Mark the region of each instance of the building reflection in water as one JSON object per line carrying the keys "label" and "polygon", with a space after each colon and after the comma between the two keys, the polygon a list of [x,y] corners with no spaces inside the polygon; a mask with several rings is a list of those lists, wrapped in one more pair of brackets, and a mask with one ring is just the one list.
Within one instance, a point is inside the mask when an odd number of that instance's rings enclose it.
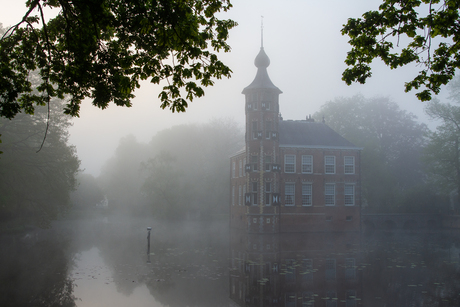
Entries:
{"label": "building reflection in water", "polygon": [[360,260],[360,235],[356,233],[330,233],[286,234],[250,234],[232,231],[230,237],[230,272],[229,276],[230,298],[240,306],[325,306],[329,307],[342,306],[350,307],[361,306],[362,288],[362,276],[361,271],[357,270]]}

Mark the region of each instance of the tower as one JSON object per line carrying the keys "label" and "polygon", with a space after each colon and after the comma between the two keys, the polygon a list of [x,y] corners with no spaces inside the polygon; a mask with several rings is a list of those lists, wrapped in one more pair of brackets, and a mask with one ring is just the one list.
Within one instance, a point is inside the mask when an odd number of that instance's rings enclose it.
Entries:
{"label": "tower", "polygon": [[284,120],[279,114],[279,96],[282,91],[271,82],[267,71],[270,61],[264,50],[262,42],[261,49],[254,61],[257,71],[254,81],[241,92],[245,95],[245,120],[246,124],[245,147],[230,158],[231,166],[230,194],[230,227],[244,230],[249,233],[283,233],[337,231],[359,231],[360,227],[361,188],[360,169],[360,149],[337,133],[323,122],[317,122],[309,116],[302,120]]}
{"label": "tower", "polygon": [[279,95],[283,92],[272,83],[268,75],[267,68],[271,63],[262,46],[259,53],[256,57],[254,63],[258,70],[255,78],[252,83],[243,90],[245,97],[246,134],[245,138],[247,162],[245,166],[246,192],[244,196],[244,200],[247,210],[247,225],[249,232],[278,232],[279,211],[277,207],[279,203],[280,175],[278,119],[279,115]]}

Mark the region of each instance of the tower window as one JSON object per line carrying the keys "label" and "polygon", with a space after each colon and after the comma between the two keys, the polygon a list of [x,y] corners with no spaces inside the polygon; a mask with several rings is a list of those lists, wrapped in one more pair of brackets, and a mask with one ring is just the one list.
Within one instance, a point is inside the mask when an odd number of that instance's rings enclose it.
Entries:
{"label": "tower window", "polygon": [[271,171],[271,167],[272,157],[270,156],[264,156],[265,171]]}
{"label": "tower window", "polygon": [[242,204],[242,187],[241,185],[237,188],[239,189],[238,204],[240,207]]}
{"label": "tower window", "polygon": [[251,162],[253,171],[258,171],[258,156],[254,156],[256,155],[252,156],[251,157]]}
{"label": "tower window", "polygon": [[272,127],[272,121],[266,121],[265,124],[265,135],[266,139],[270,139],[271,135]]}
{"label": "tower window", "polygon": [[270,191],[271,193],[271,182],[266,182],[265,185],[265,192],[269,193]]}

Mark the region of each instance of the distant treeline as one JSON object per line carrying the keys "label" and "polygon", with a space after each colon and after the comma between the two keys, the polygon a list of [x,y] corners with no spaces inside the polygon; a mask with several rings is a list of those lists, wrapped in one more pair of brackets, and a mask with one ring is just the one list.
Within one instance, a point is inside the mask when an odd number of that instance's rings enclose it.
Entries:
{"label": "distant treeline", "polygon": [[157,133],[148,144],[138,142],[134,136],[130,135],[122,138],[114,154],[102,168],[101,174],[97,179],[87,174],[79,174],[80,187],[72,196],[77,208],[103,206],[105,196],[108,202],[107,209],[135,215],[148,214],[158,218],[177,219],[194,218],[208,218],[212,215],[228,213],[229,199],[229,156],[244,146],[244,135],[241,127],[231,120],[221,119],[205,124],[192,124],[176,126]]}

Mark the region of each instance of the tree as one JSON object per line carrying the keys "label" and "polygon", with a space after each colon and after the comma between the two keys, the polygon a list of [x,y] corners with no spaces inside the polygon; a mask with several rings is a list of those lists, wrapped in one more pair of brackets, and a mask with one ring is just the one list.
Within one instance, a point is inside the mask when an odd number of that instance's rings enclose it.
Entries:
{"label": "tree", "polygon": [[[31,0],[26,2],[28,9],[21,21],[6,31],[0,41],[0,117],[12,118],[21,111],[33,115],[35,105],[45,105],[54,97],[69,97],[64,113],[78,117],[81,100],[91,97],[93,105],[105,109],[111,101],[120,106],[130,106],[134,90],[140,86],[140,81],[148,79],[157,85],[164,79],[167,83],[159,94],[162,109],[169,107],[173,112],[183,112],[194,97],[204,96],[203,87],[213,85],[214,78],[229,77],[232,71],[218,59],[216,53],[222,50],[227,52],[231,49],[226,42],[229,30],[237,24],[233,21],[216,18],[217,13],[228,10],[232,6],[229,0],[157,0],[149,1],[101,0],[62,1],[52,0]],[[29,77],[30,71],[38,71],[41,80],[36,92],[33,91]],[[46,22],[44,14],[44,7],[60,9],[58,15]]]}
{"label": "tree", "polygon": [[230,169],[229,156],[242,148],[244,137],[241,128],[232,120],[218,119],[202,125],[181,125],[159,132],[150,142],[153,152],[153,156],[157,156],[162,150],[173,154],[176,160],[173,169],[181,170],[177,184],[167,186],[174,193],[180,193],[181,197],[178,201],[182,211],[190,217],[197,217],[206,218],[213,214],[222,214],[228,212],[228,206],[230,179],[229,175]]}
{"label": "tree", "polygon": [[342,79],[349,85],[353,82],[364,83],[371,74],[370,64],[374,59],[379,58],[388,66],[393,69],[414,63],[422,67],[417,76],[411,81],[405,83],[405,91],[424,88],[415,95],[422,101],[427,101],[431,99],[432,93],[438,94],[442,86],[448,83],[455,74],[455,69],[460,67],[460,30],[460,21],[459,14],[460,0],[384,0],[377,11],[369,11],[363,14],[362,18],[350,18],[342,29],[342,34],[350,37],[349,43],[352,48],[348,53],[345,63],[349,66],[343,73]]}
{"label": "tree", "polygon": [[104,194],[107,195],[109,208],[114,209],[118,209],[123,208],[128,210],[132,213],[136,212],[145,203],[145,199],[140,192],[140,187],[144,181],[145,177],[140,173],[141,169],[141,162],[147,160],[149,156],[148,147],[146,144],[139,143],[133,135],[129,135],[120,139],[119,144],[114,154],[104,165],[101,170],[101,174],[98,179]]}
{"label": "tree", "polygon": [[[426,106],[426,113],[433,119],[440,120],[440,124],[436,127],[436,130],[428,134],[429,142],[425,150],[424,159],[427,170],[431,176],[430,179],[438,188],[446,194],[453,192],[460,193],[460,106],[447,103],[441,103],[439,100],[435,99]],[[451,94],[455,94],[459,90],[458,85],[458,77],[450,89]],[[456,104],[460,103],[458,96],[450,96]],[[460,198],[457,197],[456,209],[460,210]]]}
{"label": "tree", "polygon": [[[41,226],[47,226],[51,220],[55,219],[70,208],[69,195],[75,186],[75,176],[78,171],[80,162],[76,155],[75,147],[68,144],[68,129],[71,124],[70,118],[62,113],[63,103],[59,101],[53,101],[50,105],[50,111],[45,107],[38,107],[34,116],[21,113],[12,120],[0,118],[0,133],[3,139],[1,146],[3,153],[0,160],[0,216],[2,222],[18,221],[22,223],[33,224]],[[44,144],[42,140],[48,128],[48,135]],[[43,143],[43,147],[38,154],[37,151]],[[52,118],[48,120],[48,111]]]}
{"label": "tree", "polygon": [[183,182],[180,180],[181,172],[177,165],[177,157],[166,151],[162,151],[153,158],[142,164],[142,169],[148,173],[147,177],[141,189],[141,190],[148,198],[153,207],[153,212],[156,217],[175,219],[183,218],[187,212],[186,208],[181,208],[182,199],[184,195]]}
{"label": "tree", "polygon": [[78,186],[75,191],[71,193],[71,200],[73,204],[77,207],[81,209],[96,208],[96,205],[101,204],[104,200],[104,195],[99,185],[98,181],[90,174],[83,173],[79,173],[76,177],[77,182]]}
{"label": "tree", "polygon": [[427,130],[426,126],[417,122],[414,115],[400,109],[396,103],[385,97],[367,99],[359,95],[349,98],[338,98],[323,105],[319,112],[315,115],[316,119],[324,116],[328,125],[341,135],[359,147],[363,148],[361,156],[361,167],[363,196],[371,209],[378,210],[401,210],[397,207],[402,196],[412,189],[423,183],[424,175],[422,171],[422,165],[419,159],[425,142],[424,134]]}
{"label": "tree", "polygon": [[101,186],[108,198],[110,208],[115,206],[127,208],[133,213],[147,214],[151,212],[158,217],[174,219],[189,218],[206,218],[211,215],[227,213],[228,207],[230,177],[228,176],[230,169],[228,157],[243,147],[243,136],[241,128],[232,120],[218,119],[205,124],[192,124],[175,126],[157,133],[148,145],[137,142],[133,136],[122,138],[114,156],[106,164],[103,168],[99,179]]}

